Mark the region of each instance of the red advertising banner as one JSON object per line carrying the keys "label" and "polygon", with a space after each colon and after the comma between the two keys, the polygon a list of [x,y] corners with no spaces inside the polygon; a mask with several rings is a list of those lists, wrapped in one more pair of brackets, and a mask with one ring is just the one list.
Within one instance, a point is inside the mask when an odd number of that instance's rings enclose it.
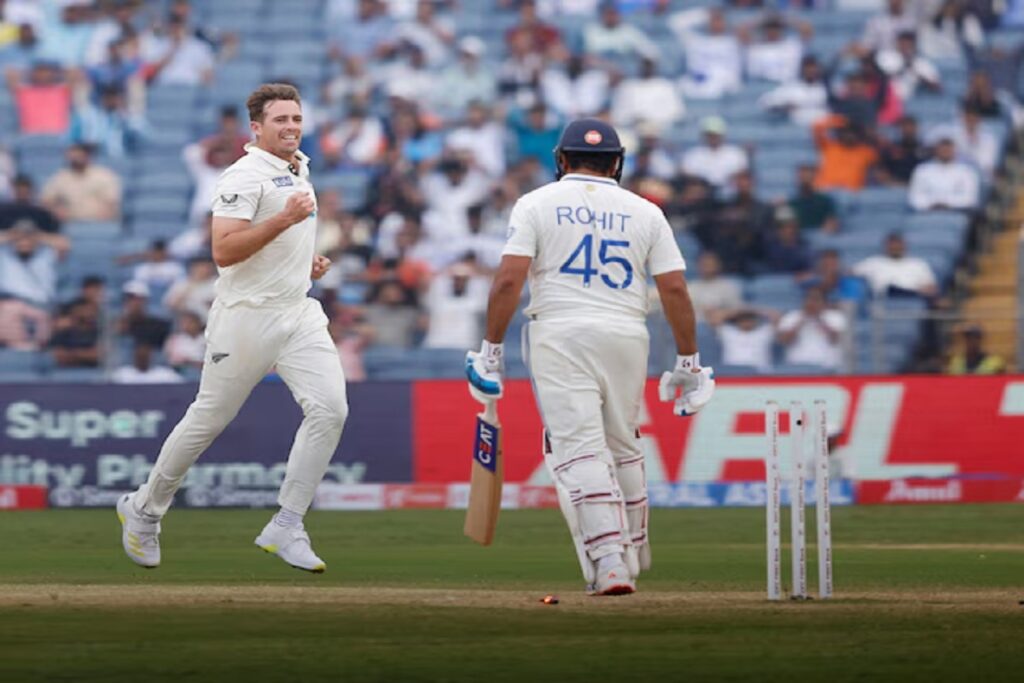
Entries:
{"label": "red advertising banner", "polygon": [[1024,479],[951,479],[898,479],[887,481],[861,481],[856,486],[856,499],[859,504],[915,504],[948,503],[1013,502],[1024,502]]}
{"label": "red advertising banner", "polygon": [[[787,431],[789,402],[799,400],[809,409],[814,400],[825,400],[837,476],[864,481],[868,498],[879,495],[869,482],[909,481],[945,478],[962,479],[961,492],[971,498],[985,480],[1024,479],[1024,377],[856,377],[720,380],[714,400],[698,415],[685,419],[673,416],[670,405],[658,401],[656,380],[649,380],[640,426],[650,482],[731,482],[764,480],[764,402],[776,400],[783,410],[783,432]],[[470,471],[474,416],[481,408],[469,395],[463,381],[423,381],[413,384],[414,482],[437,484],[468,481]],[[506,481],[543,485],[550,483],[541,458],[541,426],[529,382],[522,380],[509,381],[506,396],[498,405],[503,429]]]}
{"label": "red advertising banner", "polygon": [[24,485],[0,485],[0,510],[14,510],[45,509],[47,505],[47,488],[42,486]]}

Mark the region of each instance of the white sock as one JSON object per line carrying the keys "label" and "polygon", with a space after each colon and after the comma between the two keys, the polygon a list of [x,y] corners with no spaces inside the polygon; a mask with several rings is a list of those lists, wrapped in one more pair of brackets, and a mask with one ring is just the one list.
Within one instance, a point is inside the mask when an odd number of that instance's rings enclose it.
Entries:
{"label": "white sock", "polygon": [[303,518],[304,515],[287,509],[282,507],[273,519],[276,525],[288,528],[294,528],[301,527]]}
{"label": "white sock", "polygon": [[624,563],[622,553],[614,553],[601,557],[598,561],[598,571],[604,571],[613,567],[620,565]]}

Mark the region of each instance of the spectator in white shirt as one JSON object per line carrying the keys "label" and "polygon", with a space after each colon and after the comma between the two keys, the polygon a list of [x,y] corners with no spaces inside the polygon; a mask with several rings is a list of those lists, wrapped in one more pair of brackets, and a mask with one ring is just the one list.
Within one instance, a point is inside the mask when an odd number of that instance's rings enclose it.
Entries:
{"label": "spectator in white shirt", "polygon": [[182,153],[182,158],[194,184],[194,191],[189,213],[189,223],[194,226],[201,223],[210,211],[214,197],[217,182],[222,172],[237,159],[236,152],[229,143],[218,142],[208,145],[201,141],[186,146]]}
{"label": "spectator in white shirt", "polygon": [[864,32],[860,41],[861,47],[868,51],[876,51],[894,48],[899,34],[908,31],[915,31],[917,27],[916,17],[903,0],[888,0],[886,12],[871,17],[866,23]]}
{"label": "spectator in white shirt", "polygon": [[728,125],[721,117],[711,116],[702,120],[701,127],[705,143],[691,149],[684,154],[682,161],[682,171],[687,175],[699,177],[719,189],[726,187],[737,173],[747,170],[749,164],[747,152],[737,145],[724,143]]}
{"label": "spectator in white shirt", "polygon": [[854,265],[852,272],[867,281],[875,295],[886,295],[891,291],[902,294],[911,293],[926,297],[934,297],[938,292],[937,280],[929,264],[923,259],[906,255],[906,243],[901,233],[891,233],[885,240],[885,253],[869,257]]}
{"label": "spectator in white shirt", "polygon": [[793,27],[799,31],[800,38],[786,34],[786,23],[779,15],[770,14],[761,22],[759,40],[753,41],[744,38],[748,33],[748,29],[741,29],[741,40],[748,43],[746,49],[746,73],[748,78],[785,83],[795,80],[798,75],[804,48],[804,41],[808,40],[812,32],[810,24],[803,22],[792,22]]}
{"label": "spectator in white shirt", "polygon": [[390,97],[396,97],[410,102],[425,103],[431,102],[437,97],[439,78],[435,70],[429,67],[423,52],[418,46],[406,43],[400,51],[406,56],[388,69],[383,70],[379,77],[380,84]]}
{"label": "spectator in white shirt", "polygon": [[168,337],[164,347],[164,354],[169,364],[175,368],[201,368],[203,364],[206,346],[203,319],[194,312],[188,311],[179,315],[177,321],[177,329]]}
{"label": "spectator in white shirt", "polygon": [[842,336],[847,328],[846,316],[839,311],[827,309],[825,293],[819,287],[811,287],[806,290],[801,309],[790,311],[783,315],[778,324],[778,342],[785,348],[784,357],[787,364],[818,366],[826,370],[839,370],[842,364]]}
{"label": "spectator in white shirt", "polygon": [[658,74],[657,63],[653,59],[644,57],[641,61],[641,68],[637,77],[623,80],[616,88],[612,104],[611,115],[613,123],[617,126],[631,128],[641,124],[649,124],[659,129],[665,129],[682,120],[685,115],[685,106],[681,96],[672,81]]}
{"label": "spectator in white shirt", "polygon": [[609,75],[605,70],[587,67],[583,55],[571,55],[564,68],[553,64],[541,74],[540,86],[544,101],[549,107],[567,119],[592,116],[604,109],[609,97]]}
{"label": "spectator in white shirt", "polygon": [[701,251],[697,264],[699,279],[688,282],[688,287],[695,312],[698,320],[710,322],[714,324],[720,321],[732,311],[739,308],[743,303],[742,291],[738,279],[722,276],[722,264],[718,254],[710,250]]}
{"label": "spectator in white shirt", "polygon": [[[716,99],[740,89],[742,78],[742,66],[741,45],[739,39],[730,32],[724,12],[719,8],[682,10],[669,19],[670,27],[679,35],[685,54],[687,71],[681,81],[683,92],[686,97],[702,99]],[[707,30],[703,32],[696,30],[706,22]]]}
{"label": "spectator in white shirt", "polygon": [[458,44],[459,60],[443,72],[440,79],[438,92],[434,93],[437,108],[443,112],[462,113],[471,101],[489,102],[493,100],[497,91],[497,78],[491,67],[482,62],[482,57],[486,50],[486,46],[482,40],[475,36],[468,36],[461,39]]}
{"label": "spectator in white shirt", "polygon": [[743,309],[731,313],[716,329],[721,346],[721,362],[726,365],[751,367],[761,371],[771,370],[773,350],[776,334],[773,324],[761,312],[751,309]]}
{"label": "spectator in white shirt", "polygon": [[439,242],[460,237],[469,233],[467,212],[470,207],[483,201],[490,192],[491,180],[486,174],[470,165],[465,158],[450,154],[440,161],[437,171],[426,176],[421,183],[422,192],[430,210],[424,216],[424,227],[428,237],[428,241]]}
{"label": "spectator in white shirt", "polygon": [[58,262],[68,250],[68,243],[65,237],[40,231],[30,221],[22,220],[9,229],[0,232],[0,293],[17,298],[40,309],[46,309],[55,302],[57,287],[57,270]]}
{"label": "spectator in white shirt", "polygon": [[195,86],[212,81],[215,62],[215,56],[209,44],[191,34],[186,24],[177,17],[172,15],[167,24],[167,34],[163,35],[151,31],[143,35],[141,47],[142,58],[152,73],[153,82],[160,85],[178,84]]}
{"label": "spectator in white shirt", "polygon": [[469,105],[465,123],[451,132],[447,138],[445,145],[495,180],[504,174],[506,165],[505,152],[505,127],[494,120],[490,109],[482,102],[474,102]]}
{"label": "spectator in white shirt", "polygon": [[157,365],[152,365],[152,347],[147,344],[137,342],[134,348],[132,364],[120,367],[113,371],[110,378],[113,383],[120,384],[158,384],[179,383],[184,381],[182,377],[169,367]]}
{"label": "spectator in white shirt", "polygon": [[170,258],[165,240],[159,239],[153,241],[148,251],[143,256],[143,262],[136,266],[133,271],[132,280],[145,283],[150,289],[162,290],[167,288],[178,279],[185,276],[185,268],[181,263]]}
{"label": "spectator in white shirt", "polygon": [[955,145],[950,138],[944,138],[936,145],[934,160],[916,166],[910,180],[908,199],[911,208],[918,211],[945,210],[949,209],[970,210],[978,206],[980,181],[977,170],[968,164],[957,161],[955,157]]}
{"label": "spectator in white shirt", "polygon": [[163,298],[163,305],[170,311],[178,313],[192,313],[198,316],[202,321],[206,320],[215,297],[215,285],[217,277],[217,272],[213,261],[206,257],[196,257],[189,262],[187,272],[172,283]]}
{"label": "spectator in white shirt", "polygon": [[954,143],[957,154],[961,160],[971,163],[981,171],[984,178],[991,179],[998,163],[1000,150],[998,140],[983,124],[983,117],[975,107],[967,105],[963,107],[959,124],[940,126],[933,136],[937,139],[947,137]]}
{"label": "spectator in white shirt", "polygon": [[329,124],[321,137],[320,144],[325,163],[330,167],[369,167],[378,162],[386,147],[386,138],[384,128],[380,120],[369,112],[363,102],[353,99],[343,120],[335,126]]}
{"label": "spectator in white shirt", "polygon": [[621,14],[615,2],[606,0],[601,6],[599,21],[588,23],[583,30],[583,48],[585,53],[599,57],[626,57],[636,55],[653,56],[657,55],[657,48],[645,34],[636,26],[622,21]]}
{"label": "spectator in white shirt", "polygon": [[396,32],[397,39],[407,41],[416,45],[422,50],[429,64],[436,67],[441,64],[447,59],[450,45],[454,42],[454,28],[449,21],[435,16],[435,0],[419,0],[416,6],[416,15],[414,20],[404,22],[398,25]]}
{"label": "spectator in white shirt", "polygon": [[460,349],[472,346],[482,333],[483,316],[487,303],[487,281],[476,274],[474,268],[466,262],[459,262],[446,273],[442,273],[435,277],[427,294],[425,305],[428,315],[427,332],[423,342],[424,348],[439,348]]}
{"label": "spectator in white shirt", "polygon": [[890,77],[893,88],[902,101],[906,101],[914,95],[920,86],[935,93],[942,90],[941,75],[938,69],[933,63],[918,52],[916,35],[912,30],[899,33],[895,49],[880,50],[875,57],[878,66]]}
{"label": "spectator in white shirt", "polygon": [[783,84],[764,94],[759,101],[761,108],[772,111],[785,113],[793,124],[810,127],[828,113],[828,94],[823,78],[822,70],[819,61],[812,55],[807,55],[801,60],[799,77]]}

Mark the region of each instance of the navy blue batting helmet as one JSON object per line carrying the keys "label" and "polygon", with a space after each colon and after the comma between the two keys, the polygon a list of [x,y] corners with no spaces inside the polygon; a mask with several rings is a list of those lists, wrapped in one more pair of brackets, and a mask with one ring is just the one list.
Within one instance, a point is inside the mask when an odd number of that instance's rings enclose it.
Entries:
{"label": "navy blue batting helmet", "polygon": [[613,155],[619,159],[619,164],[615,176],[617,181],[620,177],[622,169],[622,161],[625,151],[614,128],[609,124],[596,118],[584,118],[571,121],[563,131],[558,144],[554,151],[557,171],[559,177],[565,172],[559,158],[562,152],[571,152],[593,154],[606,154]]}

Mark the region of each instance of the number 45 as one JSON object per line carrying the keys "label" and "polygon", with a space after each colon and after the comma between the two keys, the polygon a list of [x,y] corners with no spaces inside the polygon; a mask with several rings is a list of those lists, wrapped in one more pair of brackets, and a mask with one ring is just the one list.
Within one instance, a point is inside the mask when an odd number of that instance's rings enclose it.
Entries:
{"label": "number 45", "polygon": [[[619,247],[628,248],[630,244],[627,240],[601,240],[598,252],[598,258],[601,265],[619,264],[625,272],[625,279],[621,282],[617,283],[608,276],[592,266],[593,258],[593,235],[588,234],[584,236],[580,242],[560,268],[558,272],[582,276],[584,287],[589,287],[591,278],[596,275],[600,275],[602,281],[609,287],[613,289],[625,289],[631,284],[633,277],[633,271],[632,264],[625,258],[621,256],[609,255],[609,249]],[[583,261],[583,267],[579,268],[574,265],[581,256]]]}

